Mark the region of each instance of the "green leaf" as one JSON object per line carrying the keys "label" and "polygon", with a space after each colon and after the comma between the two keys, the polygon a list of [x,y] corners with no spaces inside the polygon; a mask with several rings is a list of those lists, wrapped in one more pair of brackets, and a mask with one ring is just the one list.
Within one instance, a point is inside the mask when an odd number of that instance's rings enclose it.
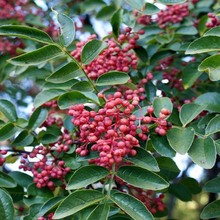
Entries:
{"label": "green leaf", "polygon": [[140,10],[141,11],[143,9],[145,1],[143,0],[126,0],[127,3],[134,9]]}
{"label": "green leaf", "polygon": [[150,81],[148,81],[146,85],[145,83],[145,88],[146,96],[148,97],[146,97],[150,102],[151,104],[156,96],[156,93],[157,89],[155,85]]}
{"label": "green leaf", "polygon": [[187,201],[191,201],[192,200],[192,196],[188,188],[182,184],[180,183],[176,183],[178,184],[171,184],[169,188],[169,192],[174,195],[181,200],[187,202]]}
{"label": "green leaf", "polygon": [[197,97],[197,99],[193,102],[200,105],[204,105],[205,106],[206,104],[206,110],[208,110],[214,112],[219,112],[220,114],[220,93],[214,92],[207,92],[209,93],[205,93]]}
{"label": "green leaf", "polygon": [[109,71],[111,72],[108,72],[102,75],[97,79],[96,84],[98,86],[103,86],[114,85],[118,85],[127,83],[130,78],[127,73],[123,72],[113,71]]}
{"label": "green leaf", "polygon": [[13,136],[15,135],[18,130],[17,126],[16,128],[15,125],[11,123],[8,123],[6,124],[2,127],[0,129],[0,141],[3,141],[9,139]]}
{"label": "green leaf", "polygon": [[120,9],[116,11],[113,15],[111,19],[112,31],[115,37],[117,38],[119,36],[120,30],[120,26],[122,21],[122,17],[123,11]]}
{"label": "green leaf", "polygon": [[197,39],[191,43],[190,44],[186,51],[186,54],[196,54],[209,52],[214,51],[219,51],[220,49],[220,37],[218,36],[205,36],[198,39]]}
{"label": "green leaf", "polygon": [[94,211],[97,206],[98,205],[93,204],[95,205],[92,205],[83,209],[79,211],[70,217],[72,217],[74,219],[80,219],[84,220],[85,219],[87,220],[89,216],[91,213],[92,212]]}
{"label": "green leaf", "polygon": [[12,143],[12,145],[16,147],[17,146],[26,146],[30,145],[33,141],[34,139],[33,135],[29,134],[28,131],[24,130],[15,138],[15,139]]}
{"label": "green leaf", "polygon": [[193,142],[194,138],[194,132],[193,128],[187,127],[189,128],[186,128],[174,127],[170,129],[167,134],[167,138],[170,145],[175,151],[183,155],[186,154]]}
{"label": "green leaf", "polygon": [[[139,59],[145,63],[148,61],[148,54],[145,48],[140,46],[136,48],[134,48],[134,50],[135,52],[138,57],[139,58],[141,58]],[[149,82],[151,82],[150,80]]]}
{"label": "green leaf", "polygon": [[51,191],[46,188],[37,188],[35,182],[34,184],[32,180],[32,183],[28,186],[27,191],[27,195],[30,196],[44,197],[44,198],[48,199],[52,197],[53,197],[53,195],[52,191]]}
{"label": "green leaf", "polygon": [[114,5],[109,5],[102,7],[102,8],[101,10],[97,12],[96,17],[98,19],[106,20],[110,20],[110,19],[114,14],[117,9],[116,8]]}
{"label": "green leaf", "polygon": [[9,194],[4,191],[5,190],[0,189],[0,218],[5,220],[10,220],[14,219],[14,208],[12,199],[9,195]]}
{"label": "green leaf", "polygon": [[108,170],[106,168],[99,166],[94,166],[88,165],[90,166],[85,166],[77,170],[70,178],[67,188],[69,190],[77,189],[85,187],[104,178],[105,177],[110,174]]}
{"label": "green leaf", "polygon": [[5,25],[0,27],[0,35],[5,36],[14,36],[16,37],[28,39],[36,41],[47,44],[52,44],[53,42],[53,41],[48,34],[38,29],[31,27],[24,26],[20,25]]}
{"label": "green leaf", "polygon": [[65,129],[66,128],[70,133],[72,133],[74,126],[75,125],[71,122],[72,116],[68,115],[66,115],[63,121],[63,125]]}
{"label": "green leaf", "polygon": [[210,203],[206,206],[205,207],[202,211],[201,216],[200,214],[201,219],[210,219],[220,217],[220,200],[216,200],[216,201]]}
{"label": "green leaf", "polygon": [[87,219],[88,220],[107,220],[108,218],[108,216],[110,208],[108,204],[102,204],[98,206],[91,212],[91,213]]}
{"label": "green leaf", "polygon": [[150,190],[159,190],[167,188],[169,185],[169,183],[167,182],[162,178],[158,175],[145,169],[135,166],[124,166],[119,168],[116,175],[128,183],[137,187]]}
{"label": "green leaf", "polygon": [[176,125],[177,126],[182,126],[182,124],[179,118],[179,111],[176,107],[174,108],[173,109],[173,110],[168,120],[168,122],[170,122]]}
{"label": "green leaf", "polygon": [[160,98],[155,98],[153,101],[154,112],[157,117],[159,117],[159,114],[162,108],[165,108],[171,111],[172,113],[173,105],[170,99],[166,97],[158,97]]}
{"label": "green leaf", "polygon": [[209,75],[210,80],[212,81],[216,81],[220,80],[220,63],[219,65],[220,59],[220,55],[218,54],[211,56],[202,61],[198,68],[199,71],[207,72]]}
{"label": "green leaf", "polygon": [[70,156],[66,156],[66,154],[63,158],[63,159],[65,162],[66,167],[70,167],[73,171],[74,170],[78,169],[81,165],[81,163],[77,162],[75,157],[74,159],[72,155]]}
{"label": "green leaf", "polygon": [[98,10],[96,9],[106,5],[105,2],[104,2],[101,0],[86,0],[84,1],[80,4],[81,6],[82,11],[85,13],[86,13],[93,10]]}
{"label": "green leaf", "polygon": [[6,188],[8,193],[9,193],[12,198],[13,202],[15,203],[21,201],[22,201],[22,200],[24,196],[24,191],[23,187],[22,187],[19,185],[15,186],[17,187],[11,188]]}
{"label": "green leaf", "polygon": [[205,105],[201,105],[190,103],[189,104],[185,104],[181,107],[180,111],[180,115],[179,115],[181,123],[182,123],[184,127],[194,119],[204,110],[205,110],[206,106]]}
{"label": "green leaf", "polygon": [[98,40],[95,39],[90,41],[83,47],[81,55],[81,60],[84,65],[87,65],[93,61],[104,49],[108,47],[108,44],[105,42]]}
{"label": "green leaf", "polygon": [[136,147],[135,149],[137,152],[138,153],[134,156],[128,156],[126,159],[138,166],[142,168],[146,169],[150,171],[158,172],[159,170],[159,168],[156,159],[147,151],[139,147]]}
{"label": "green leaf", "polygon": [[182,26],[175,31],[176,34],[187,35],[196,35],[198,33],[197,29],[193,26]]}
{"label": "green leaf", "polygon": [[210,181],[206,182],[206,183],[203,188],[205,191],[215,193],[220,193],[220,177],[216,177],[218,178],[211,179]]}
{"label": "green leaf", "polygon": [[17,184],[13,178],[5,173],[4,173],[0,171],[0,187],[2,187],[11,188],[16,187]]}
{"label": "green leaf", "polygon": [[213,28],[212,28],[205,33],[204,36],[220,36],[220,27],[218,26]]}
{"label": "green leaf", "polygon": [[10,172],[9,175],[10,176],[17,182],[17,184],[25,188],[27,188],[29,184],[30,185],[32,182],[33,184],[33,178],[29,175],[22,172],[16,171],[12,171],[14,172]]}
{"label": "green leaf", "polygon": [[119,192],[115,192],[111,194],[111,200],[118,206],[126,213],[130,216],[135,220],[153,220],[154,218],[150,212],[149,212],[144,204],[132,196],[124,193]]}
{"label": "green leaf", "polygon": [[220,155],[220,139],[216,140],[218,141],[215,141],[216,150],[218,155]]}
{"label": "green leaf", "polygon": [[56,15],[58,22],[60,26],[61,35],[59,37],[61,44],[67,47],[72,43],[75,37],[75,25],[72,19],[69,17],[61,13],[56,13]]}
{"label": "green leaf", "polygon": [[180,4],[186,2],[186,0],[157,0],[157,2],[158,2],[169,5],[176,4]]}
{"label": "green leaf", "polygon": [[220,131],[220,115],[216,115],[213,119],[210,120],[205,130],[205,134],[208,136],[212,134],[216,133]]}
{"label": "green leaf", "polygon": [[216,159],[216,150],[214,142],[211,138],[207,137],[209,138],[203,139],[199,138],[195,139],[188,153],[193,162],[206,169],[210,169],[214,166]]}
{"label": "green leaf", "polygon": [[14,65],[21,66],[33,65],[37,65],[43,62],[49,61],[50,60],[54,58],[63,54],[62,52],[57,46],[53,45],[46,45],[48,46],[44,46],[39,49],[23,54],[9,60],[7,61]]}
{"label": "green leaf", "polygon": [[37,108],[32,114],[29,120],[28,127],[28,129],[33,130],[34,130],[40,126],[46,119],[48,115],[48,111],[44,108]]}
{"label": "green leaf", "polygon": [[46,81],[54,83],[63,83],[73,79],[77,77],[85,76],[82,70],[80,69],[79,68],[78,64],[74,62],[70,62],[62,67],[58,70],[53,73],[48,77],[47,76]]}
{"label": "green leaf", "polygon": [[72,86],[72,89],[83,92],[92,92],[94,89],[90,82],[86,81],[80,81],[76,83]]}
{"label": "green leaf", "polygon": [[58,206],[63,198],[59,197],[54,197],[52,198],[51,198],[42,205],[39,211],[38,216],[41,217],[39,216],[44,216],[46,213],[55,208]]}
{"label": "green leaf", "polygon": [[53,218],[54,219],[62,219],[68,216],[72,215],[77,212],[87,207],[100,201],[104,199],[104,195],[100,192],[95,190],[79,190],[81,191],[76,191],[68,195],[60,204],[56,210],[54,215]]}
{"label": "green leaf", "polygon": [[41,207],[41,204],[34,204],[30,206],[29,214],[23,217],[23,220],[30,220],[37,219],[39,211]]}
{"label": "green leaf", "polygon": [[41,141],[42,144],[46,145],[57,142],[59,139],[61,137],[54,134],[51,134],[46,132],[42,137],[40,141]]}
{"label": "green leaf", "polygon": [[18,118],[16,110],[14,104],[13,104],[9,101],[4,99],[0,99],[0,112],[2,112],[7,119],[11,122],[15,122],[17,119]]}
{"label": "green leaf", "polygon": [[160,10],[156,5],[150,3],[146,3],[145,6],[145,8],[143,12],[144,14],[149,15],[157,14]]}
{"label": "green leaf", "polygon": [[158,163],[160,170],[159,175],[160,175],[168,180],[172,180],[176,178],[179,175],[180,171],[176,164],[171,158],[165,157],[157,157],[156,159]]}
{"label": "green leaf", "polygon": [[188,63],[186,67],[183,70],[182,75],[183,85],[185,89],[186,89],[190,88],[201,75],[202,73],[198,71],[198,65],[200,64],[193,62],[189,63]]}
{"label": "green leaf", "polygon": [[199,183],[193,178],[188,177],[181,179],[180,183],[187,187],[191,194],[196,194],[200,193],[202,189]]}
{"label": "green leaf", "polygon": [[37,108],[41,106],[43,104],[57,97],[58,96],[63,95],[61,94],[65,93],[65,90],[57,89],[55,89],[51,88],[53,89],[44,90],[38,94],[35,98],[34,103],[35,108]]}
{"label": "green leaf", "polygon": [[108,218],[110,220],[131,220],[131,218],[129,216],[120,214],[116,214],[118,215],[114,215]]}
{"label": "green leaf", "polygon": [[88,98],[82,93],[78,91],[70,91],[72,92],[68,92],[60,96],[58,100],[58,105],[61,109],[65,109],[73,105],[78,104],[84,103],[88,102]]}
{"label": "green leaf", "polygon": [[46,188],[40,188],[40,189],[36,187],[36,184],[32,182],[29,186],[28,184],[27,193],[28,197],[24,197],[23,202],[28,206],[30,206],[37,203],[44,203],[49,199],[53,197],[53,195],[52,191],[51,191]]}
{"label": "green leaf", "polygon": [[175,152],[171,147],[168,142],[166,137],[165,136],[151,135],[151,139],[153,147],[160,155],[170,157],[174,157],[176,153]]}
{"label": "green leaf", "polygon": [[204,130],[207,126],[207,125],[211,119],[212,119],[217,115],[214,113],[212,114],[208,114],[204,116],[199,120],[198,124],[198,128]]}
{"label": "green leaf", "polygon": [[100,105],[100,102],[98,96],[93,92],[89,92],[85,91],[80,93],[84,94],[82,95],[86,95],[85,96],[88,100],[90,102],[94,103],[98,105]]}

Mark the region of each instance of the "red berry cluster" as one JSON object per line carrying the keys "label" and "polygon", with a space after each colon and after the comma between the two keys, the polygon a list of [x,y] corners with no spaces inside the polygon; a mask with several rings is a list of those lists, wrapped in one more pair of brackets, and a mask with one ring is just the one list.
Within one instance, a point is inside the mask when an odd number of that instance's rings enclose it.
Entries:
{"label": "red berry cluster", "polygon": [[46,215],[48,216],[44,217],[42,216],[37,218],[37,220],[53,220],[54,213],[52,212],[48,214]]}
{"label": "red berry cluster", "polygon": [[134,13],[134,16],[138,18],[136,19],[137,23],[144,25],[148,25],[152,23],[152,17],[150,15],[146,15],[140,14],[138,10],[134,10],[133,15]]}
{"label": "red berry cluster", "polygon": [[[36,5],[33,1],[27,0],[0,0],[0,20],[6,20],[13,19],[25,24],[25,20],[27,16],[31,14],[34,15],[38,15],[42,18],[45,17],[45,12],[44,12],[38,7]],[[24,44],[21,40],[17,38],[13,39],[13,41],[8,39],[8,38],[3,37],[5,38],[0,38],[0,56],[2,54],[1,53],[6,54],[15,55],[16,53],[16,49],[19,48],[24,48]],[[47,27],[45,31],[47,31],[54,36],[57,31],[53,21]]]}
{"label": "red berry cluster", "polygon": [[206,24],[207,29],[208,28],[212,28],[220,25],[220,21],[218,17],[213,13],[208,13],[208,18],[209,18],[207,23]]}
{"label": "red berry cluster", "polygon": [[[80,144],[75,152],[81,156],[86,156],[90,150],[99,152],[99,157],[89,161],[92,163],[110,168],[115,163],[117,164],[121,162],[123,158],[127,155],[135,156],[136,154],[135,146],[139,146],[139,138],[143,140],[147,140],[149,131],[148,124],[155,123],[157,127],[154,131],[160,135],[165,135],[167,130],[169,127],[167,122],[165,119],[170,113],[170,111],[166,109],[161,110],[160,117],[156,118],[152,115],[154,111],[153,107],[149,107],[147,109],[149,116],[136,117],[132,112],[139,107],[140,99],[136,93],[131,94],[127,93],[124,97],[121,92],[116,92],[112,95],[108,95],[107,99],[103,94],[99,94],[99,97],[105,98],[105,106],[97,111],[88,111],[83,104],[73,105],[69,110],[69,115],[73,116],[72,123],[78,128],[77,134]],[[147,112],[142,112],[144,116]]]}
{"label": "red berry cluster", "polygon": [[[54,180],[60,180],[63,185],[64,178],[68,172],[70,172],[71,169],[69,167],[65,167],[65,163],[63,160],[59,160],[53,153],[51,149],[43,146],[39,146],[34,149],[28,156],[28,154],[24,154],[22,155],[23,159],[20,160],[21,166],[20,164],[19,168],[24,170],[25,171],[31,171],[33,174],[35,184],[36,182],[36,187],[40,188],[45,187],[47,186],[50,190],[54,190],[56,186]],[[30,162],[30,159],[36,159],[39,161],[35,162]]]}
{"label": "red berry cluster", "polygon": [[24,9],[26,8],[23,6],[26,6],[29,2],[29,0],[0,0],[0,19],[16,19],[20,21],[23,21],[25,16],[28,14],[28,11]]}
{"label": "red berry cluster", "polygon": [[138,16],[136,21],[137,21],[138,24],[145,25],[146,26],[152,23],[152,17],[148,15],[142,15]]}
{"label": "red berry cluster", "polygon": [[6,150],[0,150],[0,157],[1,155],[0,160],[0,166],[1,166],[5,163],[6,159],[5,160],[4,155],[5,155],[9,152]]}
{"label": "red berry cluster", "polygon": [[[40,127],[47,131],[51,126],[56,127],[60,130],[60,135],[58,139],[55,143],[51,143],[46,146],[39,146],[34,148],[31,152],[23,153],[20,161],[21,165],[20,164],[19,168],[25,171],[29,171],[33,173],[34,181],[38,188],[47,187],[51,190],[55,190],[56,186],[60,185],[64,186],[64,179],[67,173],[71,170],[69,167],[65,167],[65,162],[61,158],[65,152],[69,151],[69,150],[73,143],[72,137],[71,136],[67,129],[63,128],[63,121],[60,115],[59,116],[60,111],[57,107],[57,101],[53,100],[44,104],[45,107],[51,108],[49,112],[48,116],[44,123]],[[62,114],[65,112],[61,112]]]}
{"label": "red berry cluster", "polygon": [[178,75],[179,75],[181,71],[178,69],[173,67],[169,70],[164,71],[163,75],[163,79],[165,79],[169,80],[169,83],[170,87],[175,88],[180,91],[183,91],[184,89],[183,85],[182,78],[179,77]]}
{"label": "red berry cluster", "polygon": [[155,68],[155,70],[159,70],[157,71],[168,69],[166,68],[170,67],[174,60],[175,59],[171,56],[167,57],[159,61],[159,63]]}
{"label": "red berry cluster", "polygon": [[158,194],[151,190],[146,190],[142,189],[132,186],[129,185],[129,193],[135,197],[139,200],[142,201],[147,208],[152,214],[156,214],[158,212],[162,212],[164,211],[166,207],[163,201],[161,200],[164,198],[164,194]]}
{"label": "red berry cluster", "polygon": [[159,118],[156,118],[151,115],[154,113],[154,108],[151,106],[150,105],[147,109],[147,111],[149,115],[144,117],[143,120],[144,123],[149,123],[153,122],[158,126],[155,128],[155,132],[159,135],[162,136],[166,135],[167,131],[167,130],[171,128],[171,124],[166,121],[165,119],[171,114],[170,110],[166,109],[167,108],[162,108],[159,114]]}
{"label": "red berry cluster", "polygon": [[191,0],[192,4],[195,4],[199,2],[199,0]]}
{"label": "red berry cluster", "polygon": [[183,4],[168,6],[167,7],[165,10],[161,10],[157,15],[157,17],[156,21],[157,21],[160,28],[164,28],[171,24],[179,23],[179,22],[183,21],[184,18],[189,15],[188,3],[185,3]]}
{"label": "red berry cluster", "polygon": [[116,176],[115,175],[114,179],[117,186],[117,190],[118,188],[120,191],[128,193],[144,203],[144,204],[147,208],[152,214],[156,214],[158,212],[162,212],[164,211],[166,207],[163,201],[164,196],[165,195],[161,193],[157,193],[151,190],[145,190],[131,185],[127,183],[118,177]]}
{"label": "red berry cluster", "polygon": [[0,37],[0,55],[3,54],[9,53],[9,54],[13,56],[14,54],[15,56],[17,48],[24,48],[24,44],[23,43],[20,39],[16,38],[12,40],[14,41],[9,40],[9,39],[4,37]]}
{"label": "red berry cluster", "polygon": [[[130,68],[135,69],[137,68],[137,64],[138,60],[136,54],[131,50],[137,47],[136,43],[139,38],[139,34],[143,34],[143,31],[139,31],[138,33],[132,33],[131,28],[127,27],[124,34],[120,34],[117,40],[117,42],[113,39],[107,39],[108,46],[98,57],[89,64],[84,67],[85,71],[91,79],[95,80],[101,75],[109,71],[114,70],[118,71],[129,72]],[[82,41],[77,43],[76,46],[77,48],[70,55],[74,56],[79,62],[83,46],[91,40],[96,38],[96,35],[91,35],[87,41]]]}

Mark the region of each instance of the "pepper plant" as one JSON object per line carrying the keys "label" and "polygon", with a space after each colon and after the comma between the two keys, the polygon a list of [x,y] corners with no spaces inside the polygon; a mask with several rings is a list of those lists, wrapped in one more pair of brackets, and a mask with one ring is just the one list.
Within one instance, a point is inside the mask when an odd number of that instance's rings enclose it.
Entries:
{"label": "pepper plant", "polygon": [[[216,166],[220,152],[220,117],[219,68],[220,32],[218,16],[219,4],[214,1],[178,0],[159,0],[151,3],[140,0],[112,1],[108,5],[104,1],[88,0],[77,3],[82,13],[89,13],[99,19],[108,20],[113,30],[102,39],[96,34],[91,34],[87,39],[79,40],[75,35],[79,31],[73,19],[58,10],[52,9],[59,26],[59,35],[54,37],[36,27],[17,24],[8,24],[0,26],[0,36],[22,39],[27,46],[6,60],[6,55],[2,54],[1,70],[8,73],[3,79],[5,83],[13,73],[17,77],[31,77],[38,86],[38,93],[34,98],[34,110],[28,118],[21,118],[13,102],[5,98],[0,98],[0,142],[3,143],[0,152],[0,164],[2,168],[0,175],[0,195],[1,218],[6,220],[19,219],[30,220],[62,219],[81,220],[104,219],[115,220],[124,219],[149,220],[166,216],[171,208],[166,206],[166,197],[173,196],[185,202],[192,200],[193,195],[201,193],[201,190],[214,193],[220,193],[218,172],[214,178],[201,185],[196,178],[186,177],[179,178],[180,171],[175,162],[175,154],[188,155],[192,163],[208,170]],[[205,206],[201,213],[200,218],[207,219],[220,216],[220,201],[216,200]],[[11,171],[7,173],[7,164],[15,161],[19,163],[19,171]],[[158,3],[165,4],[162,10]],[[74,4],[67,1],[73,8]]]}

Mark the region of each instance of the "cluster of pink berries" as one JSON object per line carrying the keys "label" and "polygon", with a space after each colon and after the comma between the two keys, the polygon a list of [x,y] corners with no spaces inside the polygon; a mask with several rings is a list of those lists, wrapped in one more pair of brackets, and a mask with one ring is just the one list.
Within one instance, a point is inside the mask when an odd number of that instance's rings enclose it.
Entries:
{"label": "cluster of pink berries", "polygon": [[164,28],[171,24],[173,24],[178,23],[183,21],[183,19],[189,15],[188,3],[185,3],[183,4],[168,6],[167,7],[165,10],[161,10],[157,15],[157,17],[156,21],[157,21],[160,28]]}
{"label": "cluster of pink berries", "polygon": [[150,190],[146,190],[131,186],[129,186],[129,190],[130,194],[134,196],[139,200],[143,202],[147,208],[152,214],[156,214],[159,210],[159,212],[163,212],[165,210],[166,206],[163,201],[164,195],[165,194],[161,194],[157,195],[154,191]]}
{"label": "cluster of pink berries", "polygon": [[0,166],[1,166],[5,163],[6,159],[3,157],[8,153],[7,150],[0,150],[0,157],[1,155],[0,160]]}
{"label": "cluster of pink berries", "polygon": [[[57,101],[53,100],[44,104],[45,107],[51,108],[48,115],[47,119],[45,121],[40,127],[46,129],[49,127],[54,126],[60,129],[60,135],[57,141],[53,143],[48,144],[48,146],[39,146],[34,148],[32,152],[23,153],[19,168],[25,171],[29,171],[33,173],[34,181],[36,183],[36,187],[40,188],[47,187],[51,190],[55,190],[56,186],[62,184],[63,187],[65,187],[64,183],[64,179],[67,173],[70,172],[71,168],[65,166],[65,161],[61,160],[62,154],[69,151],[73,143],[72,137],[67,129],[63,128],[63,119],[59,115],[59,111],[60,111],[57,107]],[[30,161],[33,160],[33,162]]]}
{"label": "cluster of pink berries", "polygon": [[[85,71],[91,79],[95,80],[101,75],[109,71],[114,70],[118,71],[129,72],[130,68],[135,69],[137,68],[137,64],[138,60],[136,54],[131,50],[137,47],[136,43],[139,38],[139,34],[145,33],[141,30],[137,33],[133,33],[131,28],[127,27],[124,34],[120,34],[116,42],[113,38],[107,40],[108,46],[98,57],[89,64],[84,67]],[[76,44],[76,49],[70,54],[73,56],[79,61],[81,61],[80,59],[83,46],[88,42],[93,39],[98,37],[95,35],[91,35],[87,41],[81,41]]]}
{"label": "cluster of pink berries", "polygon": [[[63,182],[66,175],[71,170],[69,167],[65,167],[65,162],[61,160],[58,159],[51,149],[43,146],[41,146],[34,148],[34,149],[30,154],[24,153],[22,156],[23,159],[20,160],[21,166],[20,164],[19,168],[24,170],[25,171],[31,171],[33,174],[34,180],[32,180],[36,183],[36,187],[40,188],[45,187],[47,186],[50,190],[54,190],[56,186],[54,180],[59,180]],[[30,162],[30,159],[36,159],[39,161],[35,162]]]}
{"label": "cluster of pink berries", "polygon": [[0,19],[16,19],[20,21],[23,21],[25,16],[26,16],[27,12],[23,6],[28,4],[29,2],[29,0],[0,0]]}
{"label": "cluster of pink berries", "polygon": [[138,18],[136,20],[138,24],[141,24],[146,26],[152,23],[152,16],[148,15],[144,15],[142,14],[140,15],[138,11],[134,11],[134,15]]}
{"label": "cluster of pink berries", "polygon": [[195,4],[199,2],[199,0],[191,0],[192,3]]}
{"label": "cluster of pink berries", "polygon": [[167,57],[159,61],[159,63],[155,68],[156,71],[159,71],[164,70],[170,67],[174,60],[173,56],[168,56],[170,57]]}
{"label": "cluster of pink berries", "polygon": [[37,220],[53,220],[54,213],[52,212],[48,214],[47,213],[46,217],[44,217],[42,216],[37,218]]}
{"label": "cluster of pink berries", "polygon": [[[24,23],[27,16],[31,14],[34,15],[38,15],[43,18],[44,16],[45,18],[45,12],[36,6],[33,2],[34,1],[26,0],[0,0],[0,20],[5,20],[14,19],[22,23]],[[24,44],[21,40],[17,38],[13,39],[13,41],[8,39],[9,38],[2,38],[1,36],[0,41],[0,55],[5,54],[16,55],[16,49],[19,48],[24,48]],[[51,22],[47,27],[45,30],[46,31],[53,36],[57,36],[57,29],[53,22]]]}
{"label": "cluster of pink berries", "polygon": [[[140,98],[136,95],[126,94],[123,96],[121,92],[115,92],[114,94],[109,96],[106,98],[104,94],[99,94],[99,97],[104,98],[106,102],[104,107],[99,109],[97,112],[86,110],[85,106],[82,104],[75,105],[70,107],[68,114],[73,116],[72,122],[78,129],[77,134],[79,139],[80,147],[79,145],[75,152],[81,156],[86,156],[90,150],[93,151],[99,152],[99,157],[89,161],[92,163],[109,168],[115,163],[117,164],[121,163],[124,157],[128,155],[135,156],[136,154],[135,146],[139,146],[139,138],[143,140],[147,140],[149,131],[148,125],[152,123],[156,124],[155,132],[161,135],[165,135],[169,125],[165,119],[170,113],[170,111],[166,109],[162,109],[159,118],[153,117],[154,108],[151,106],[147,108],[149,116],[145,116],[146,112],[141,113],[144,116],[137,117],[133,114],[134,109],[139,108]],[[127,100],[129,96],[132,100]]]}
{"label": "cluster of pink berries", "polygon": [[177,75],[179,75],[181,71],[179,69],[172,67],[174,68],[169,69],[164,71],[163,76],[163,78],[169,80],[169,84],[171,88],[175,88],[180,91],[183,91],[184,89],[183,85],[182,78]]}
{"label": "cluster of pink berries", "polygon": [[165,195],[161,193],[159,194],[154,191],[150,190],[145,190],[131,185],[127,183],[118,177],[116,176],[114,179],[117,186],[117,189],[123,192],[129,193],[129,194],[133,196],[139,200],[143,202],[143,203],[152,214],[154,214],[158,212],[162,212],[164,211],[166,207],[163,201],[164,196]]}
{"label": "cluster of pink berries", "polygon": [[213,13],[208,13],[208,18],[209,18],[207,23],[206,24],[207,29],[208,28],[212,28],[220,25],[220,19]]}
{"label": "cluster of pink berries", "polygon": [[8,53],[13,56],[14,54],[15,56],[17,48],[24,48],[24,44],[23,43],[20,39],[16,38],[12,40],[14,41],[9,40],[9,39],[4,37],[0,37],[0,55],[3,54]]}

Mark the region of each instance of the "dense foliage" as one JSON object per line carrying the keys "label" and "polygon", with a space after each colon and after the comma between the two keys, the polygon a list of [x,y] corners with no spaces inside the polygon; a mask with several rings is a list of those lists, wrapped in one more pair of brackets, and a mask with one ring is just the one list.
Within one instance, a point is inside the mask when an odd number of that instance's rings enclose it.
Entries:
{"label": "dense foliage", "polygon": [[[220,193],[220,180],[218,176],[220,148],[220,91],[219,87],[220,73],[220,36],[219,3],[214,0],[159,0],[152,3],[142,0],[108,1],[97,0],[75,1],[56,1],[52,4],[45,0],[45,10],[40,9],[33,1],[11,1],[0,0],[0,72],[0,164],[2,168],[0,174],[0,218],[6,220],[20,219],[29,220],[63,219],[84,220],[118,220],[122,219],[149,220],[166,216],[172,208],[166,205],[167,198],[175,197],[185,202],[192,200],[195,195],[203,192]],[[206,170],[216,169],[214,174],[204,182],[199,183],[197,178],[189,177],[178,169],[174,158],[176,154],[188,155],[192,164],[198,165]],[[200,218],[205,219],[220,217],[220,201],[217,197],[201,210]],[[111,31],[101,38],[96,27],[98,19],[102,21],[102,29],[111,26]],[[34,102],[31,115],[25,110]]]}

